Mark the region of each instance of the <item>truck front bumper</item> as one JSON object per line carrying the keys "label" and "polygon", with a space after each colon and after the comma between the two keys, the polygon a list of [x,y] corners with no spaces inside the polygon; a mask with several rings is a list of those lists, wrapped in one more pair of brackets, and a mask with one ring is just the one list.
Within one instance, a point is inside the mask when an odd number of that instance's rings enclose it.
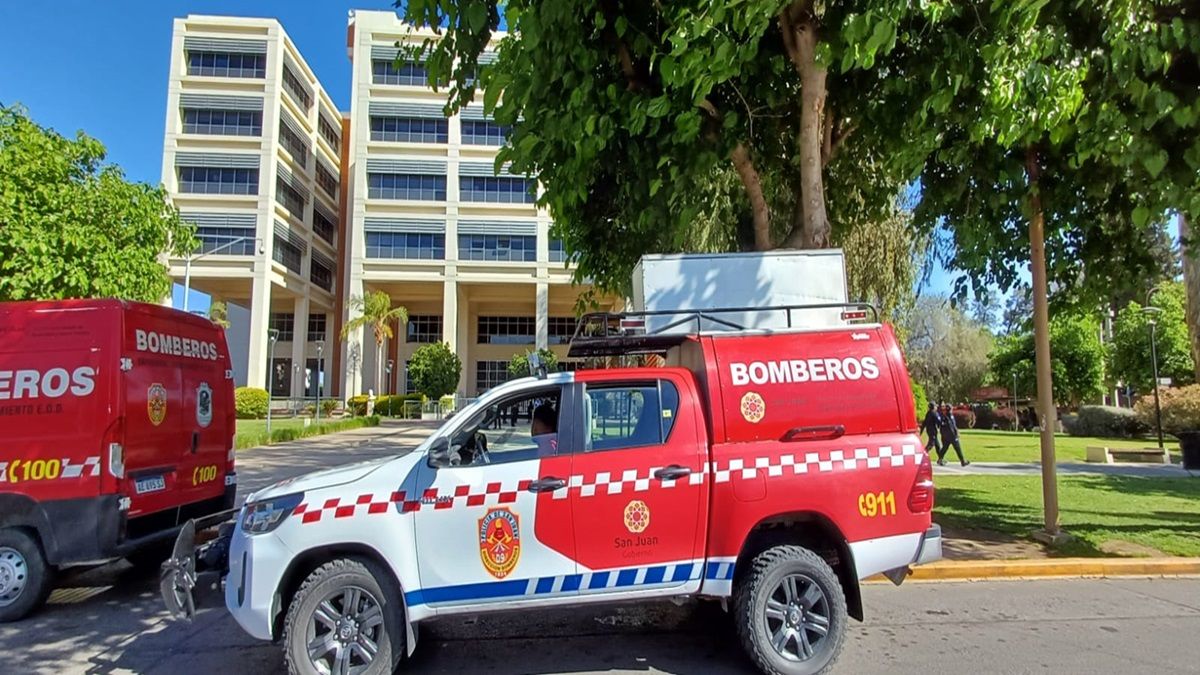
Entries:
{"label": "truck front bumper", "polygon": [[281,609],[280,584],[294,556],[288,547],[273,533],[250,535],[242,532],[240,521],[234,531],[230,549],[229,570],[225,586],[225,604],[229,611],[246,632],[258,639],[273,640],[275,620]]}

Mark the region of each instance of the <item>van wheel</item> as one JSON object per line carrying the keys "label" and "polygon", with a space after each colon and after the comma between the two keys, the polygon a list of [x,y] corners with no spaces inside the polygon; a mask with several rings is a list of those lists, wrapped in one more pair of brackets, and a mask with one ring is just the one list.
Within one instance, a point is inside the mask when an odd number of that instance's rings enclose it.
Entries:
{"label": "van wheel", "polygon": [[392,674],[404,651],[403,613],[399,592],[388,572],[369,560],[349,558],[335,560],[319,567],[307,577],[293,598],[284,623],[284,647],[289,673],[293,675],[340,675],[353,672],[368,675]]}
{"label": "van wheel", "polygon": [[848,618],[844,593],[836,574],[820,556],[800,546],[777,546],[759,554],[736,591],[735,604],[735,620],[743,647],[762,672],[771,675],[813,675],[830,671],[843,646]]}
{"label": "van wheel", "polygon": [[19,620],[41,605],[50,593],[53,571],[46,562],[38,541],[21,529],[0,529],[0,623]]}

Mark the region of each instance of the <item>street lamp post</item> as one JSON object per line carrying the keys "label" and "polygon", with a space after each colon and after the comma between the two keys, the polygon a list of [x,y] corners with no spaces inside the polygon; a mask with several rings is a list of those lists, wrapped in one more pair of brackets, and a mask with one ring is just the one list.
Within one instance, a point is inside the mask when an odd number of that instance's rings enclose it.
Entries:
{"label": "street lamp post", "polygon": [[1158,307],[1148,306],[1141,311],[1146,314],[1150,331],[1154,394],[1157,437],[1158,446],[1161,451],[1164,447],[1163,432],[1161,418],[1161,412],[1159,396],[1159,377],[1156,348],[1156,315],[1162,311]]}
{"label": "street lamp post", "polygon": [[[190,274],[192,261],[214,254],[231,247],[243,241],[255,241],[260,242],[258,252],[263,254],[263,247],[260,239],[248,237],[237,237],[218,247],[195,256],[189,254],[185,259],[184,291],[183,300],[183,311],[187,312],[189,308],[190,282]],[[223,237],[213,237],[216,238],[225,238]]]}
{"label": "street lamp post", "polygon": [[[268,330],[269,338],[269,353],[268,376],[268,406],[266,420],[266,430],[269,443],[271,433],[271,413],[273,386],[273,380],[271,376],[271,369],[274,363],[274,349],[279,336],[279,330],[273,328]],[[187,294],[185,289],[185,308]]]}
{"label": "street lamp post", "polygon": [[322,355],[324,344],[324,340],[316,340],[315,343],[317,350],[317,359],[316,396],[316,420],[319,424],[320,417],[322,373]]}

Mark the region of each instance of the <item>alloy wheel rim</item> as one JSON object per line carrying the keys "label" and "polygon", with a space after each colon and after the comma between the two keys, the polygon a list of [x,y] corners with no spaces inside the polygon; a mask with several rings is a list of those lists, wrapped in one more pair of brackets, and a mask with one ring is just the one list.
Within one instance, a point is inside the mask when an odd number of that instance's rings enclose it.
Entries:
{"label": "alloy wheel rim", "polygon": [[15,549],[10,547],[0,547],[0,607],[6,607],[16,602],[26,587],[28,576],[28,565],[23,555]]}
{"label": "alloy wheel rim", "polygon": [[326,593],[307,622],[305,637],[306,650],[311,664],[317,672],[327,675],[354,675],[365,672],[378,654],[378,643],[384,627],[382,606],[373,594],[359,586],[348,586]]}
{"label": "alloy wheel rim", "polygon": [[789,574],[779,581],[768,597],[764,611],[764,620],[772,647],[780,656],[791,661],[808,661],[822,648],[830,630],[830,605],[824,590],[810,577],[803,574]]}

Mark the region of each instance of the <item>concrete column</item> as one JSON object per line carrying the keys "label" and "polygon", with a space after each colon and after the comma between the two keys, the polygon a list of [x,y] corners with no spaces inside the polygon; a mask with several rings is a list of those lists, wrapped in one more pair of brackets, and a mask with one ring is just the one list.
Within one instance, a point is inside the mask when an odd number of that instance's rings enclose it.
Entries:
{"label": "concrete column", "polygon": [[459,353],[458,327],[458,285],[456,280],[448,280],[444,282],[443,301],[443,333],[442,340],[447,343],[452,352]]}
{"label": "concrete column", "polygon": [[[346,340],[340,340],[341,335],[337,335],[342,351],[342,368],[344,385],[342,391],[343,399],[367,392],[362,383],[370,378],[364,378],[363,370],[367,351],[374,348],[374,344],[364,345],[365,331],[360,328],[349,332]],[[364,290],[361,277],[352,270],[345,297],[361,296]],[[345,303],[343,322],[352,318],[349,303]],[[327,337],[327,350],[330,341]]]}
{"label": "concrete column", "polygon": [[[294,313],[292,351],[291,356],[293,367],[293,376],[290,395],[294,398],[301,398],[306,396],[307,392],[305,387],[307,334],[309,307],[309,300],[307,296],[301,295],[294,300]],[[315,370],[311,377],[315,379],[316,375]]]}
{"label": "concrete column", "polygon": [[271,307],[271,281],[263,274],[258,274],[253,279],[251,292],[249,344],[247,359],[247,386],[266,388],[268,384],[267,375],[269,367],[269,339],[268,335]]}
{"label": "concrete column", "polygon": [[535,343],[537,349],[548,349],[548,324],[549,312],[548,307],[549,297],[549,287],[547,283],[536,283],[536,338]]}

